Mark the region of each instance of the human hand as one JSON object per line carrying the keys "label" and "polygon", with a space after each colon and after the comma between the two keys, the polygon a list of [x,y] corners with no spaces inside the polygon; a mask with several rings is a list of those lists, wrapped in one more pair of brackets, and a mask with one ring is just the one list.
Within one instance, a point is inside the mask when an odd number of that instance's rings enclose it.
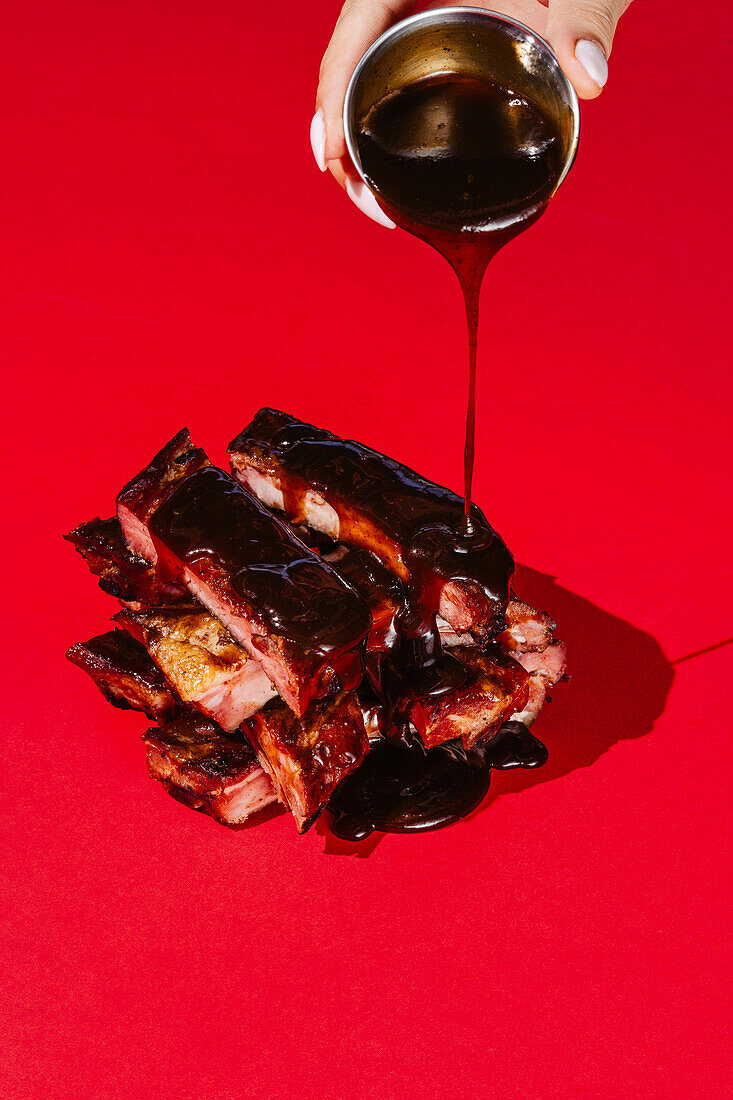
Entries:
{"label": "human hand", "polygon": [[[415,7],[414,0],[346,0],[321,64],[316,101],[316,113],[311,124],[311,142],[315,158],[322,171],[329,170],[357,206],[372,219],[388,227],[394,226],[356,172],[347,152],[343,123],[343,105],[349,80],[362,54],[391,25],[407,15]],[[483,3],[479,0],[472,0],[472,4],[520,20],[543,36],[553,48],[564,71],[581,98],[592,99],[599,95],[608,77],[608,59],[618,21],[632,0],[493,0]],[[443,6],[433,2],[428,7]]]}

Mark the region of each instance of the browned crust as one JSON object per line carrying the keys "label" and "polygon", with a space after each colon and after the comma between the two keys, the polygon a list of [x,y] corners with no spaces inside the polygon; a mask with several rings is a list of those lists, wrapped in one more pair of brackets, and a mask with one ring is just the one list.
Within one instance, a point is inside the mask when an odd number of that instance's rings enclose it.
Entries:
{"label": "browned crust", "polygon": [[183,428],[156,454],[149,464],[127,483],[117,496],[117,505],[125,508],[145,525],[153,513],[170,494],[178,483],[197,470],[211,464],[203,449],[194,447],[188,429]]}
{"label": "browned crust", "polygon": [[66,654],[67,658],[91,677],[105,698],[116,707],[141,710],[152,719],[164,722],[170,720],[179,708],[179,701],[167,684],[164,677],[141,644],[122,630],[113,630],[70,647]]}
{"label": "browned crust", "polygon": [[155,608],[120,611],[113,618],[143,644],[157,664],[174,684],[181,697],[186,699],[205,690],[223,673],[236,672],[253,659],[238,645],[220,622],[200,607],[177,610],[173,608]]}
{"label": "browned crust", "polygon": [[[249,823],[262,819],[266,808],[276,803],[277,797],[266,777],[249,742],[239,733],[227,735],[216,723],[193,711],[188,711],[167,726],[148,730],[143,737],[147,752],[147,763],[151,777],[162,783],[169,794],[178,801],[209,816],[226,825],[235,827],[244,819]],[[231,792],[251,780],[258,791],[256,808],[248,814],[246,804],[241,806],[236,821],[231,819]],[[263,784],[269,786],[269,793],[262,797]]]}
{"label": "browned crust", "polygon": [[466,683],[454,691],[442,696],[418,700],[411,709],[410,718],[426,747],[430,748],[459,737],[465,748],[469,749],[488,740],[511,714],[522,709],[527,701],[529,689],[529,675],[519,664],[494,645],[487,650],[472,647],[453,647],[452,655],[460,661],[467,673]]}
{"label": "browned crust", "polygon": [[362,762],[370,749],[361,708],[355,694],[342,692],[313,704],[304,718],[298,718],[280,700],[274,700],[243,725],[256,750],[262,766],[268,771],[281,797],[294,815],[299,833],[305,832],[324,809],[336,785]]}
{"label": "browned crust", "polygon": [[80,525],[63,537],[71,543],[86,562],[91,573],[99,578],[99,586],[104,592],[130,607],[151,606],[160,607],[190,601],[190,597],[182,586],[160,582],[155,570],[145,559],[134,554],[126,543],[117,517],[103,520],[98,517]]}
{"label": "browned crust", "polygon": [[[224,788],[245,778],[260,766],[249,742],[243,736],[227,735],[216,722],[194,711],[187,710],[180,717],[161,728],[156,727],[148,730],[143,736],[144,744],[153,748],[165,758],[169,767],[166,779],[184,785],[199,796],[221,793]],[[162,778],[158,773],[153,778]]]}

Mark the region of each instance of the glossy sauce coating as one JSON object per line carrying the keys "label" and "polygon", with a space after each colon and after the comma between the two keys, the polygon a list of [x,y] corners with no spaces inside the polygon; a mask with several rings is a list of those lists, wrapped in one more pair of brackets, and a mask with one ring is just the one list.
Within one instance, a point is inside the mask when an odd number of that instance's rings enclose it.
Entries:
{"label": "glossy sauce coating", "polygon": [[409,726],[409,713],[414,700],[447,694],[465,684],[466,671],[460,662],[451,654],[443,650],[434,616],[428,616],[412,602],[408,588],[373,555],[364,550],[346,550],[334,556],[336,566],[366,601],[372,613],[373,623],[367,646],[367,670],[373,689],[377,692],[384,711],[383,724],[385,735],[409,745],[413,739]]}
{"label": "glossy sauce coating", "polygon": [[500,536],[495,532],[480,509],[471,507],[471,531],[463,529],[464,503],[459,495],[430,481],[408,467],[356,441],[341,438],[276,410],[263,409],[230,446],[230,450],[261,448],[287,471],[288,477],[322,494],[342,514],[363,517],[397,545],[410,578],[410,597],[428,616],[436,614],[443,584],[451,580],[467,582],[481,591],[499,620],[506,605],[510,580],[514,567],[513,558]]}
{"label": "glossy sauce coating", "polygon": [[496,770],[506,770],[518,767],[531,769],[542,766],[547,762],[548,751],[545,745],[531,733],[527,726],[518,721],[507,721],[484,748],[484,756],[488,765]]}
{"label": "glossy sauce coating", "polygon": [[232,587],[251,609],[252,618],[264,624],[269,631],[322,655],[342,652],[356,646],[370,628],[370,614],[364,602],[337,572],[312,551],[229,475],[211,466],[188,477],[157,510],[149,523],[154,539],[188,566],[208,557],[230,576]]}
{"label": "glossy sauce coating", "polygon": [[362,840],[374,830],[389,832],[429,831],[448,825],[466,815],[481,802],[489,787],[490,770],[479,755],[451,746],[442,746],[427,753],[419,746],[398,747],[386,740],[376,744],[361,767],[341,783],[329,804],[335,815],[331,830],[343,840]]}

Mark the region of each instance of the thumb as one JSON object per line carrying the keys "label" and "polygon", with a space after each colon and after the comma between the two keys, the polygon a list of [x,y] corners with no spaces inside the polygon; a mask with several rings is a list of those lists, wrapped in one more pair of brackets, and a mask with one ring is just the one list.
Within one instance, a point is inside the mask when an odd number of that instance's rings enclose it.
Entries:
{"label": "thumb", "polygon": [[614,35],[618,21],[632,0],[550,0],[545,35],[557,54],[560,64],[581,98],[590,99],[599,95],[606,82],[608,75],[607,59],[610,55]]}

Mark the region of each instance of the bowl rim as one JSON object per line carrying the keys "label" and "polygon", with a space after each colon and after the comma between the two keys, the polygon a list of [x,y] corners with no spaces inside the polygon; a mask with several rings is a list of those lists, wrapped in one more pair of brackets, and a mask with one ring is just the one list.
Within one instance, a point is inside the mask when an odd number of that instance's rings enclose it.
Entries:
{"label": "bowl rim", "polygon": [[577,153],[580,131],[580,108],[577,93],[561,66],[551,45],[535,30],[517,19],[492,10],[470,6],[447,6],[419,12],[400,21],[389,28],[372,43],[360,58],[349,81],[344,99],[343,116],[344,135],[349,156],[361,180],[374,193],[363,173],[358,150],[351,125],[351,109],[356,87],[362,74],[376,55],[381,52],[391,41],[418,25],[448,21],[450,17],[471,15],[487,18],[491,21],[519,30],[538,47],[540,53],[546,53],[555,66],[557,78],[566,92],[573,121],[573,130],[571,142],[562,172],[552,193],[554,197],[573,164]]}

